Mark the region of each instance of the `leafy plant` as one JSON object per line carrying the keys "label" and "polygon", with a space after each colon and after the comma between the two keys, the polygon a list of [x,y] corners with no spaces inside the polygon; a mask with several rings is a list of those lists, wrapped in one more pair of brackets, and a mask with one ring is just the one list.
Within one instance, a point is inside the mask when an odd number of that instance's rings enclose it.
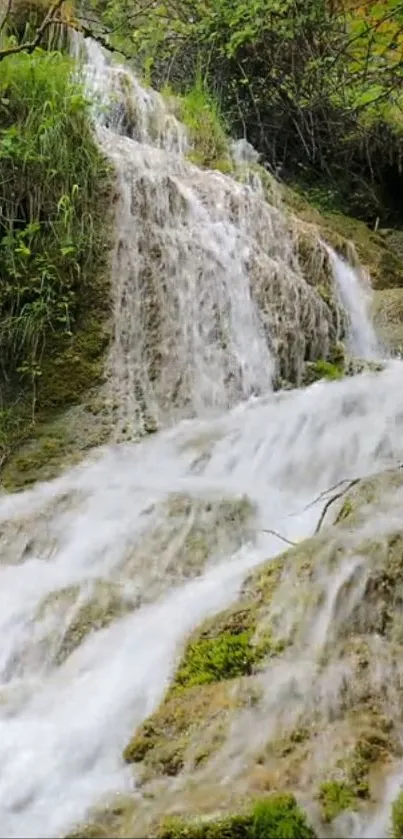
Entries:
{"label": "leafy plant", "polygon": [[403,4],[398,0],[360,4],[330,3],[325,0],[272,0],[184,0],[180,2],[150,4],[143,0],[129,0],[128,7],[115,0],[93,0],[111,34],[112,42],[146,68],[148,80],[158,87],[169,82],[176,92],[186,92],[200,75],[208,89],[220,102],[221,108],[233,131],[242,133],[282,176],[333,197],[333,207],[374,223],[378,215],[401,220],[400,191],[400,162],[402,150]]}
{"label": "leafy plant", "polygon": [[70,337],[80,315],[80,307],[90,288],[94,269],[102,261],[105,224],[102,214],[108,187],[108,169],[93,140],[89,106],[71,60],[60,53],[39,50],[32,56],[22,54],[10,57],[0,65],[0,161],[2,176],[0,182],[0,350],[3,378],[29,380],[36,400],[36,384],[40,377],[45,347],[49,353],[54,336],[61,333]]}

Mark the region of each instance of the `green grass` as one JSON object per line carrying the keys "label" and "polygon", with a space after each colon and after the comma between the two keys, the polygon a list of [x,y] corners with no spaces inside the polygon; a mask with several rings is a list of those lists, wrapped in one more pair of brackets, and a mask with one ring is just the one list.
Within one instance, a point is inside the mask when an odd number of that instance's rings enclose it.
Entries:
{"label": "green grass", "polygon": [[195,84],[184,96],[179,99],[180,117],[188,129],[192,145],[192,150],[189,155],[190,160],[199,166],[218,169],[226,174],[232,170],[226,126],[217,101],[209,94],[199,77]]}

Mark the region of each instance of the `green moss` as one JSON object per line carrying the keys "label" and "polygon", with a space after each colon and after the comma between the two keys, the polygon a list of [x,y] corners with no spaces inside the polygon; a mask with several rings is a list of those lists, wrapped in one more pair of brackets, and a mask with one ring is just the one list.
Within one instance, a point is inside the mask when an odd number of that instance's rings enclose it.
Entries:
{"label": "green moss", "polygon": [[124,750],[123,757],[127,763],[144,763],[143,776],[150,777],[166,774],[175,774],[182,768],[185,758],[196,765],[206,759],[222,742],[229,710],[242,706],[244,699],[242,692],[238,693],[233,682],[224,682],[212,684],[198,685],[176,693],[170,692],[155,713],[140,726]]}
{"label": "green moss", "polygon": [[353,749],[345,758],[340,760],[338,766],[344,771],[347,786],[357,799],[370,799],[370,779],[372,770],[386,760],[393,750],[393,734],[389,720],[382,715],[373,710],[366,711],[365,705],[360,712],[358,708],[352,712],[351,722],[357,734],[357,739]]}
{"label": "green moss", "polygon": [[391,835],[392,839],[400,839],[403,835],[403,791],[398,794],[392,805],[392,816]]}
{"label": "green moss", "polygon": [[319,792],[319,799],[321,803],[323,821],[330,822],[345,810],[353,809],[356,803],[356,795],[353,789],[346,783],[335,781],[329,781],[321,784]]}
{"label": "green moss", "polygon": [[[91,447],[101,445],[107,441],[111,428],[111,419],[109,413],[102,408],[98,413],[94,413],[89,404],[72,408],[67,411],[52,411],[47,419],[42,420],[40,414],[34,425],[28,421],[29,411],[23,421],[21,414],[16,416],[21,424],[16,427],[20,434],[13,445],[13,439],[9,433],[7,438],[8,454],[2,473],[2,484],[6,490],[13,491],[32,485],[36,481],[53,479],[63,469],[79,461]],[[47,412],[43,412],[44,418]]]}
{"label": "green moss", "polygon": [[251,632],[245,632],[238,634],[224,633],[216,638],[203,638],[189,645],[186,651],[184,659],[175,676],[174,686],[181,688],[233,678],[237,676],[251,674],[254,664],[271,648],[262,649],[251,645]]}
{"label": "green moss", "polygon": [[314,839],[315,835],[312,829],[308,824],[305,815],[292,795],[278,794],[256,801],[249,812],[229,816],[218,819],[212,819],[188,822],[177,819],[171,819],[163,824],[158,834],[158,839],[269,839]]}
{"label": "green moss", "polygon": [[343,503],[341,508],[336,518],[335,523],[339,523],[349,518],[352,514],[354,509],[352,501],[349,497]]}
{"label": "green moss", "polygon": [[114,620],[127,614],[133,609],[133,603],[125,599],[124,594],[120,586],[116,584],[99,581],[95,586],[94,591],[89,599],[79,609],[70,623],[64,635],[55,661],[60,664],[77,648],[90,633],[108,627]]}
{"label": "green moss", "polygon": [[126,597],[124,590],[119,584],[101,579],[97,579],[92,582],[90,591],[84,600],[79,586],[73,586],[60,589],[50,594],[40,605],[37,616],[38,620],[46,620],[48,614],[55,616],[60,620],[60,625],[63,630],[58,637],[57,649],[55,657],[55,664],[61,664],[82,643],[89,634],[107,627],[115,620],[133,611],[133,602]]}
{"label": "green moss", "polygon": [[323,379],[330,380],[337,380],[343,377],[344,373],[343,369],[339,366],[323,359],[320,359],[314,362],[307,362],[306,369],[305,382],[308,383],[307,378],[311,384],[311,382]]}

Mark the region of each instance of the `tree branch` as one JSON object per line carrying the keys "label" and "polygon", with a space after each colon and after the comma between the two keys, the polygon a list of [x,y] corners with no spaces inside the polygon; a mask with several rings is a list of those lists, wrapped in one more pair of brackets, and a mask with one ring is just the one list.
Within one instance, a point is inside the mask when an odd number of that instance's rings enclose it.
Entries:
{"label": "tree branch", "polygon": [[272,529],[262,529],[262,531],[261,532],[273,535],[281,540],[287,544],[291,546],[295,546],[297,543],[290,540],[283,536],[279,533],[276,531]]}
{"label": "tree branch", "polygon": [[317,525],[315,529],[315,533],[318,533],[321,527],[326,516],[328,510],[333,503],[340,498],[354,486],[364,479],[362,478],[356,478],[349,481],[345,487],[338,493],[337,493],[328,500],[324,506]]}
{"label": "tree branch", "polygon": [[[54,23],[59,23],[61,22],[59,18],[54,16],[61,8],[65,1],[66,0],[56,0],[49,9],[44,19],[38,28],[34,37],[31,41],[27,41],[15,46],[5,48],[0,50],[0,61],[11,55],[23,52],[32,53],[40,44],[43,35],[48,28]],[[9,1],[9,5],[11,9],[11,2]]]}

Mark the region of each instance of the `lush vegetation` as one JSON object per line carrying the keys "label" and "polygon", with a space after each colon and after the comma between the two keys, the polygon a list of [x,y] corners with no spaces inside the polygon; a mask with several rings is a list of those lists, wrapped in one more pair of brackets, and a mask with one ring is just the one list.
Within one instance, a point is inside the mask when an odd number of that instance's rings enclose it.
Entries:
{"label": "lush vegetation", "polygon": [[130,0],[128,5],[115,0],[93,0],[93,5],[102,15],[105,31],[114,30],[110,40],[128,55],[138,55],[151,81],[158,86],[169,83],[176,91],[187,92],[200,77],[220,105],[233,131],[244,134],[260,151],[273,169],[285,177],[303,184],[324,205],[340,208],[373,223],[377,218],[392,223],[401,219],[400,194],[401,189],[400,162],[402,147],[403,3],[393,0],[383,3],[367,0],[362,5],[326,0],[217,0],[169,0],[165,3],[149,3],[144,0]]}
{"label": "lush vegetation", "polygon": [[276,839],[314,839],[315,835],[312,829],[308,824],[305,815],[292,795],[282,794],[271,796],[256,802],[248,813],[225,817],[221,819],[190,822],[186,822],[179,820],[170,820],[164,825],[159,834],[159,839],[231,839]]}
{"label": "lush vegetation", "polygon": [[228,136],[224,120],[216,100],[209,93],[200,75],[198,75],[194,84],[179,101],[180,117],[187,127],[193,147],[189,157],[196,165],[220,169],[225,172],[231,171],[231,162],[228,150]]}
{"label": "lush vegetation", "polygon": [[105,254],[107,207],[110,190],[110,174],[93,138],[89,107],[72,61],[61,52],[38,49],[31,55],[23,53],[10,56],[0,63],[0,156],[2,177],[0,181],[0,394],[0,459],[6,455],[11,440],[19,439],[44,405],[63,406],[78,398],[81,391],[96,381],[95,360],[105,347],[105,337],[101,325],[107,306],[107,289],[101,278]]}

